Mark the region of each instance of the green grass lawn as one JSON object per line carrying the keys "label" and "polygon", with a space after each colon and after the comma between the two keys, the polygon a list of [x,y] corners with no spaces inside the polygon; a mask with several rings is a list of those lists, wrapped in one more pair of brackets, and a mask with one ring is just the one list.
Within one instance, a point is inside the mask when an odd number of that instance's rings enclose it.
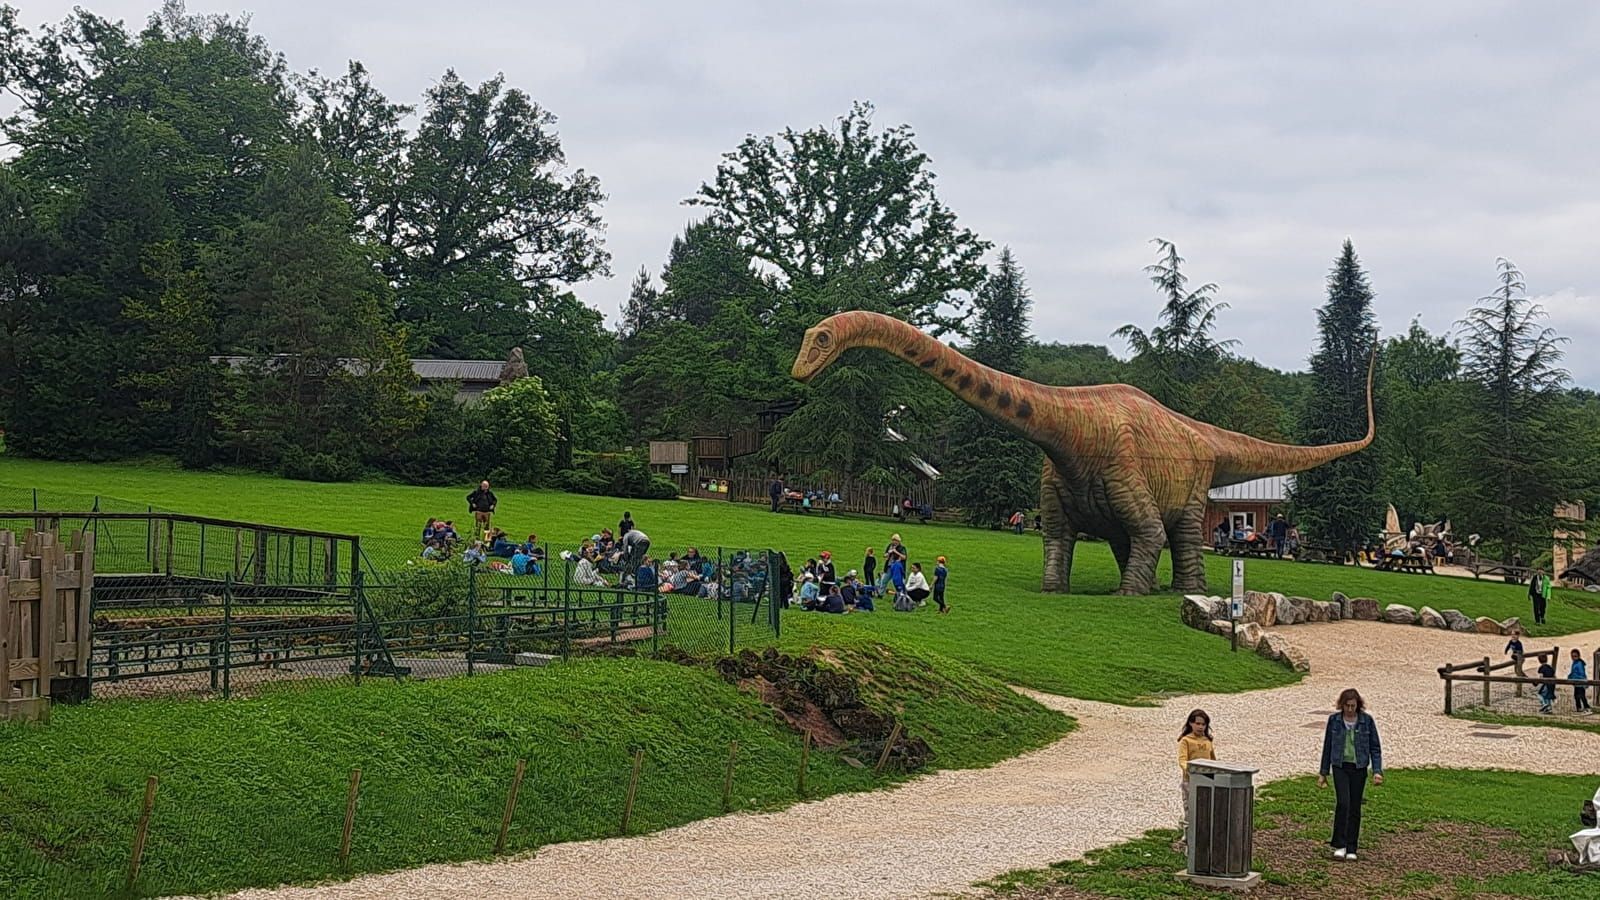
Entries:
{"label": "green grass lawn", "polygon": [[[334,877],[349,771],[363,769],[362,791],[349,874],[490,856],[516,759],[527,758],[528,768],[509,842],[510,851],[618,834],[633,750],[646,751],[630,832],[649,831],[719,814],[729,741],[740,741],[732,804],[735,809],[770,809],[795,800],[802,741],[749,693],[727,684],[709,668],[638,659],[580,659],[553,667],[439,681],[302,687],[226,702],[139,700],[59,708],[48,728],[0,723],[0,897],[100,897],[122,879],[146,775],[161,779],[140,888],[143,895],[214,891]],[[873,703],[900,709],[908,734],[928,740],[942,769],[987,765],[1050,742],[1068,730],[1071,721],[952,661],[892,651],[860,641],[833,652],[842,667],[874,672]],[[808,760],[807,797],[870,789],[899,779],[845,764],[837,752],[814,751]]]}
{"label": "green grass lawn", "polygon": [[[827,548],[843,570],[858,566],[867,545],[881,552],[891,532],[900,531],[915,562],[946,555],[951,569],[949,616],[891,612],[822,618],[791,611],[785,615],[785,643],[831,643],[838,634],[859,632],[963,660],[1007,682],[1088,699],[1133,703],[1158,691],[1229,691],[1282,685],[1297,677],[1252,654],[1230,654],[1224,642],[1181,626],[1175,596],[1113,597],[1118,572],[1105,544],[1079,544],[1071,595],[1039,594],[1041,551],[1039,537],[940,524],[896,524],[893,520],[767,512],[763,507],[710,501],[641,501],[497,488],[502,503],[496,521],[515,535],[534,531],[552,546],[572,545],[631,511],[658,553],[687,546],[770,547],[785,551],[796,566]],[[359,533],[379,565],[410,553],[428,515],[465,519],[465,496],[470,488],[422,488],[369,483],[328,485],[289,481],[261,475],[184,472],[169,465],[94,465],[50,463],[0,457],[0,502],[31,503],[29,488],[40,488],[43,506],[53,497],[82,502],[97,494],[124,509],[147,504],[188,513]],[[1526,613],[1525,590],[1517,585],[1250,559],[1246,577],[1249,587],[1326,599],[1334,591],[1499,618]],[[1529,628],[1536,637],[1600,628],[1600,611],[1583,605],[1589,595],[1557,590],[1551,604],[1548,626]],[[1207,571],[1215,591],[1227,590],[1230,560],[1212,558]],[[1159,577],[1171,578],[1164,561]]]}
{"label": "green grass lawn", "polygon": [[[1543,858],[1548,850],[1571,850],[1567,836],[1578,828],[1577,812],[1594,791],[1596,779],[1481,770],[1417,769],[1390,771],[1383,787],[1369,787],[1363,816],[1361,861],[1352,864],[1333,861],[1327,855],[1333,789],[1317,790],[1314,778],[1297,778],[1269,784],[1258,791],[1254,868],[1263,873],[1264,885],[1250,895],[1273,898],[1364,897],[1418,900],[1520,897],[1547,900],[1589,900],[1597,895],[1595,876],[1549,869]],[[1084,859],[1058,863],[1047,869],[1014,872],[988,883],[995,893],[1020,900],[1064,896],[1075,898],[1224,898],[1238,895],[1190,888],[1173,877],[1186,866],[1185,857],[1173,848],[1176,830],[1156,830],[1144,837],[1089,853]]]}

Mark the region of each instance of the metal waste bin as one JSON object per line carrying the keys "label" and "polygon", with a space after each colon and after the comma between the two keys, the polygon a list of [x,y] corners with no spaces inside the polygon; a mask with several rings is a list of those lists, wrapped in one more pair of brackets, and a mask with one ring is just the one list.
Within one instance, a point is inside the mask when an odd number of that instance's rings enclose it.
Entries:
{"label": "metal waste bin", "polygon": [[1259,769],[1245,765],[1211,760],[1191,760],[1189,764],[1188,796],[1189,810],[1186,838],[1188,851],[1187,874],[1217,878],[1243,878],[1249,875],[1253,854],[1253,776]]}

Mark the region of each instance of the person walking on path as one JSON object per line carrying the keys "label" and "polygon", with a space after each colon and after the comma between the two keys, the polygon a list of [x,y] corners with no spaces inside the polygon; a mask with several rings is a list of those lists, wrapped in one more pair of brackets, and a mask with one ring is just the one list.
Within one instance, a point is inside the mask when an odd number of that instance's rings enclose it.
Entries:
{"label": "person walking on path", "polygon": [[1326,724],[1317,786],[1325,789],[1330,773],[1334,781],[1336,801],[1331,845],[1335,859],[1356,861],[1362,812],[1361,807],[1368,767],[1372,769],[1372,784],[1383,784],[1381,745],[1374,718],[1365,711],[1363,697],[1351,687],[1339,695],[1336,712],[1329,716]]}
{"label": "person walking on path", "polygon": [[467,497],[468,509],[473,514],[476,525],[476,530],[481,533],[489,531],[492,515],[497,505],[497,497],[490,488],[490,483],[485,480],[480,482],[478,489],[470,493]]}
{"label": "person walking on path", "polygon": [[1182,811],[1179,826],[1181,830],[1186,830],[1189,813],[1188,790],[1189,775],[1188,765],[1191,760],[1202,759],[1215,760],[1214,741],[1211,731],[1209,714],[1201,709],[1195,709],[1190,712],[1178,741],[1178,762],[1180,769],[1180,789],[1182,797]]}
{"label": "person walking on path", "polygon": [[948,574],[946,557],[938,556],[936,565],[932,596],[937,604],[940,613],[948,613],[949,607],[945,600],[946,581]]}
{"label": "person walking on path", "polygon": [[1276,557],[1280,559],[1284,557],[1288,536],[1288,525],[1283,515],[1279,512],[1269,524],[1267,532],[1272,542]]}
{"label": "person walking on path", "polygon": [[[1571,665],[1567,678],[1576,681],[1588,681],[1587,667],[1580,650],[1574,648],[1571,652]],[[1573,686],[1575,711],[1579,714],[1588,714],[1592,711],[1587,695],[1587,686],[1579,684]]]}
{"label": "person walking on path", "polygon": [[1545,576],[1542,569],[1536,569],[1529,581],[1529,596],[1532,601],[1535,624],[1545,624],[1547,608],[1550,597],[1551,588],[1550,579]]}

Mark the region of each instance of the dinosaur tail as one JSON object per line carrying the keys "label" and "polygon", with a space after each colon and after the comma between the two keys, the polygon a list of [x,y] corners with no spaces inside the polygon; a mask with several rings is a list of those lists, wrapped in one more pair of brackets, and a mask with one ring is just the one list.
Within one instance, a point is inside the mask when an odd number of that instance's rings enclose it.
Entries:
{"label": "dinosaur tail", "polygon": [[1203,426],[1202,431],[1214,444],[1216,451],[1216,466],[1212,487],[1231,485],[1265,476],[1287,474],[1303,471],[1364,449],[1372,443],[1375,435],[1373,400],[1375,353],[1369,361],[1366,389],[1366,399],[1368,426],[1365,436],[1358,440],[1318,446],[1304,446],[1274,443],[1251,438],[1210,426]]}

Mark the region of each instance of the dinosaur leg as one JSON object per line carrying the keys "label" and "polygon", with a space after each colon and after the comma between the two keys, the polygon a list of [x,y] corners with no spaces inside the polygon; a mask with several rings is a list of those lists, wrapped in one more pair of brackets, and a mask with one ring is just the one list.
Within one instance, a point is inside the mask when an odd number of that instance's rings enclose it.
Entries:
{"label": "dinosaur leg", "polygon": [[1156,568],[1165,537],[1163,517],[1146,480],[1131,430],[1124,427],[1118,436],[1116,448],[1117,456],[1105,472],[1105,486],[1107,498],[1128,539],[1128,555],[1122,571],[1120,585],[1114,593],[1121,595],[1148,595],[1157,589]]}
{"label": "dinosaur leg", "polygon": [[1203,592],[1207,589],[1204,554],[1204,523],[1206,504],[1203,498],[1198,503],[1192,500],[1184,509],[1175,525],[1167,531],[1172,555],[1174,589],[1187,592]]}
{"label": "dinosaur leg", "polygon": [[1044,592],[1069,593],[1072,562],[1077,530],[1068,517],[1062,493],[1066,487],[1048,457],[1044,461],[1040,501],[1044,543],[1044,571],[1042,588]]}

